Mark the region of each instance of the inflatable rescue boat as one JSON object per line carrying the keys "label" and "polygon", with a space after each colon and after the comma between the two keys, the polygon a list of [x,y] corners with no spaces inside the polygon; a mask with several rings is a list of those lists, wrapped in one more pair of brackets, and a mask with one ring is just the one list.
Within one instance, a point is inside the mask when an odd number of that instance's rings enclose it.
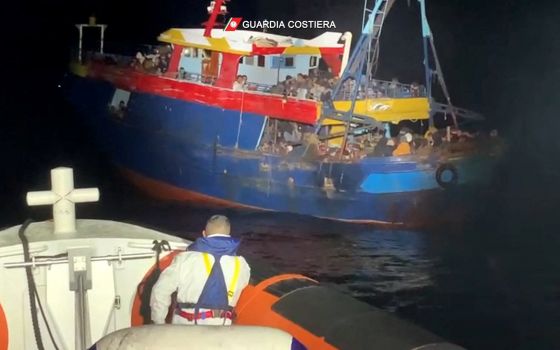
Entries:
{"label": "inflatable rescue boat", "polygon": [[27,197],[28,205],[53,205],[53,221],[29,222],[0,231],[0,350],[67,349],[85,350],[150,349],[350,349],[457,350],[463,348],[449,343],[435,335],[334,289],[325,287],[313,279],[297,274],[277,274],[259,266],[252,266],[251,283],[243,292],[235,310],[237,315],[231,327],[209,326],[150,325],[149,291],[161,271],[167,267],[178,252],[184,251],[190,242],[181,238],[126,223],[104,220],[75,220],[75,203],[97,201],[100,193],[96,188],[74,189],[73,172],[71,168],[56,168],[51,171],[52,190],[29,193]]}

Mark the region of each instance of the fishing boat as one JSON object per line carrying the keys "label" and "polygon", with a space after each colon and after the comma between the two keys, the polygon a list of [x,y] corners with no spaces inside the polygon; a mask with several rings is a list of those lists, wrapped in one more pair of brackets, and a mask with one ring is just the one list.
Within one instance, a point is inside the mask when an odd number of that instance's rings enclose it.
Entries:
{"label": "fishing boat", "polygon": [[85,219],[75,220],[75,204],[99,200],[99,190],[95,188],[75,189],[72,168],[56,168],[51,171],[52,189],[27,193],[28,205],[53,205],[53,220],[30,222],[0,230],[0,350],[69,349],[81,350],[164,349],[208,349],[303,350],[308,349],[459,350],[464,348],[452,344],[429,332],[376,308],[352,298],[341,291],[326,287],[306,276],[290,273],[278,274],[263,266],[252,266],[251,282],[243,291],[235,310],[236,316],[232,326],[151,325],[149,300],[151,288],[159,275],[170,263],[175,255],[188,249],[190,242],[182,238],[144,227],[116,221]]}
{"label": "fishing boat", "polygon": [[[78,60],[72,63],[63,85],[69,102],[84,119],[97,143],[127,179],[147,193],[157,198],[248,209],[288,212],[353,222],[389,224],[419,224],[450,212],[450,203],[460,203],[459,189],[472,194],[471,188],[489,184],[493,167],[500,153],[495,137],[475,137],[461,130],[462,124],[482,120],[481,115],[454,106],[451,102],[426,16],[424,0],[420,1],[425,60],[425,85],[382,81],[375,78],[381,29],[395,0],[375,0],[371,7],[365,7],[363,29],[352,51],[350,33],[326,32],[312,39],[302,39],[241,29],[229,30],[214,27],[217,18],[226,14],[226,4],[213,0],[208,8],[210,15],[205,28],[171,28],[157,37],[163,45],[150,53],[125,56],[103,52],[103,40],[99,52],[85,54],[80,40]],[[377,154],[374,145],[406,144],[413,145],[413,152]],[[432,96],[432,80],[438,80],[447,101],[438,104]],[[403,125],[415,128],[420,137],[397,134]],[[91,23],[78,26],[80,33],[87,27],[106,28],[92,19]],[[464,142],[450,142],[456,138]]]}

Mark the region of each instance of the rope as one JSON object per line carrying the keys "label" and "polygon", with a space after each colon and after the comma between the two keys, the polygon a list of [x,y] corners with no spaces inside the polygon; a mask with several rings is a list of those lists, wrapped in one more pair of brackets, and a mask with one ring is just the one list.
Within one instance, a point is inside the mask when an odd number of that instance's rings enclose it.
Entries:
{"label": "rope", "polygon": [[141,304],[140,305],[140,313],[144,321],[144,324],[151,324],[151,312],[150,301],[152,289],[159,277],[161,273],[160,260],[160,255],[162,251],[170,251],[171,249],[168,241],[164,240],[160,241],[154,240],[152,250],[156,252],[155,258],[156,260],[155,270],[142,282],[138,284],[137,289],[137,293],[140,297]]}
{"label": "rope", "polygon": [[[27,266],[25,267],[28,286],[28,291],[31,313],[34,335],[38,350],[45,350],[37,316],[37,307],[36,303],[38,303],[41,314],[51,340],[55,349],[59,349],[55,341],[40,300],[34,279],[32,273],[32,266]],[[24,258],[24,262],[32,262],[29,250],[29,242],[25,234],[26,229],[34,220],[28,219],[23,223],[18,232],[18,235],[22,243]]]}
{"label": "rope", "polygon": [[244,104],[244,100],[245,90],[242,90],[241,104],[239,118],[238,128],[235,146],[235,148],[238,148],[242,122],[243,110]]}

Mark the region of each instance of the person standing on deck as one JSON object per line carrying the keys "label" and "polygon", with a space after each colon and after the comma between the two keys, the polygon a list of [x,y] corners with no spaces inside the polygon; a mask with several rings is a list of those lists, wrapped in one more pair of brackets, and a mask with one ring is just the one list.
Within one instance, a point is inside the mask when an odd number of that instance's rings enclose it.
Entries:
{"label": "person standing on deck", "polygon": [[242,291],[248,284],[250,276],[250,268],[245,259],[237,254],[239,240],[230,236],[230,223],[227,217],[220,215],[214,215],[208,221],[201,237],[189,246],[186,251],[175,256],[170,266],[163,271],[153,288],[150,301],[152,321],[157,324],[164,324],[171,301],[171,294],[177,291],[177,305],[173,315],[172,324],[198,325],[231,325],[234,316],[233,311]]}
{"label": "person standing on deck", "polygon": [[241,91],[245,90],[245,86],[246,80],[243,75],[238,75],[235,82],[233,83],[233,87],[232,87],[234,91]]}

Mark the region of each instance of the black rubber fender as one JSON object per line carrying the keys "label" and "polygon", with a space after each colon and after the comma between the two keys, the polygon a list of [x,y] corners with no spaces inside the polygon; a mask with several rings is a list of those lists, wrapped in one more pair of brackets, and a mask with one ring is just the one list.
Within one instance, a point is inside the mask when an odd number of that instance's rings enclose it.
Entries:
{"label": "black rubber fender", "polygon": [[[458,183],[459,174],[457,168],[453,165],[449,163],[442,163],[436,170],[435,175],[437,183],[444,189],[448,189],[457,185]],[[452,174],[452,178],[450,180],[446,181],[443,180],[443,173],[449,170]]]}

